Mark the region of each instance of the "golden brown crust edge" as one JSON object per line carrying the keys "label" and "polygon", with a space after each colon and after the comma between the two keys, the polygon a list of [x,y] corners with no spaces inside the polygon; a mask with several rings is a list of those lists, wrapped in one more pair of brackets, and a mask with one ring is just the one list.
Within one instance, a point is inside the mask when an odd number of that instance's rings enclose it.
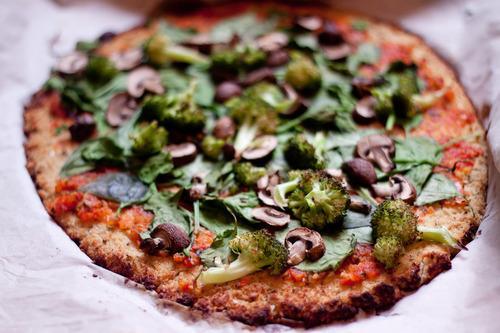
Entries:
{"label": "golden brown crust edge", "polygon": [[[221,312],[231,319],[238,320],[251,325],[260,325],[268,323],[313,326],[354,317],[360,310],[371,312],[388,308],[407,293],[430,281],[441,272],[451,268],[451,253],[440,245],[420,243],[413,245],[401,260],[402,263],[392,275],[382,274],[378,279],[366,282],[353,289],[341,289],[330,274],[317,286],[297,285],[263,273],[255,274],[253,282],[245,286],[239,286],[237,282],[208,288],[196,296],[180,292],[177,287],[178,278],[198,272],[175,268],[170,260],[146,256],[134,246],[123,232],[111,229],[102,224],[84,225],[74,216],[68,215],[56,221],[95,263],[157,291],[160,296],[194,308],[206,314]],[[44,96],[37,95],[26,108],[24,112],[26,141],[25,146],[28,170],[45,205],[52,194],[59,170],[65,159],[76,146],[65,133],[57,137],[51,124],[51,115]],[[482,156],[476,159],[466,190],[473,194],[468,197],[471,209],[436,217],[438,221],[451,216],[457,225],[451,226],[465,243],[472,239],[484,213],[487,178],[486,157]],[[393,35],[415,41],[421,54],[426,56],[432,62],[434,69],[452,80],[457,99],[466,109],[474,110],[451,69],[426,46],[421,39],[409,35],[393,26],[384,26],[383,29],[390,29]],[[127,32],[127,44],[134,39],[134,35],[143,33],[140,28]],[[469,131],[482,130],[477,122]],[[476,143],[486,150],[486,146],[482,138]]]}

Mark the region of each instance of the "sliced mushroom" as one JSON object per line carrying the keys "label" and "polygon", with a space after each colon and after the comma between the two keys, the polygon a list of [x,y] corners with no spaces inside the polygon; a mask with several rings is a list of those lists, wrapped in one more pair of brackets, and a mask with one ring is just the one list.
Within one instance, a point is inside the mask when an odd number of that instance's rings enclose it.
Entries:
{"label": "sliced mushroom", "polygon": [[263,160],[270,156],[271,154],[278,145],[278,141],[276,137],[271,135],[265,135],[258,138],[246,149],[240,154],[242,158],[248,161],[256,161]]}
{"label": "sliced mushroom", "polygon": [[317,260],[323,256],[326,250],[324,242],[320,234],[313,230],[303,227],[299,227],[288,232],[285,238],[285,245],[289,252],[288,260],[288,264],[293,266],[299,264],[305,259],[312,261]]}
{"label": "sliced mushroom", "polygon": [[92,115],[88,113],[82,113],[76,117],[75,121],[69,128],[69,130],[72,140],[80,142],[85,140],[89,138],[93,133],[95,129],[96,125],[94,119]]}
{"label": "sliced mushroom", "polygon": [[366,96],[357,102],[353,111],[352,116],[355,121],[360,124],[368,124],[376,119],[376,113],[374,108],[376,103],[376,99],[371,96]]}
{"label": "sliced mushroom", "polygon": [[61,58],[60,58],[58,62],[55,67],[56,71],[57,71],[63,74],[76,74],[83,71],[86,67],[88,63],[88,56],[82,52],[76,51]]}
{"label": "sliced mushroom", "polygon": [[289,40],[288,36],[284,32],[275,31],[259,37],[256,41],[257,46],[264,51],[269,52],[275,51],[280,49],[284,47],[288,44]]}
{"label": "sliced mushroom", "polygon": [[102,43],[102,42],[106,42],[112,40],[115,36],[116,38],[116,33],[111,31],[106,31],[108,32],[105,32],[98,37],[98,41]]}
{"label": "sliced mushroom", "polygon": [[331,61],[336,61],[341,60],[346,58],[350,55],[352,51],[351,47],[347,44],[340,44],[342,45],[323,47],[323,52],[326,58]]}
{"label": "sliced mushroom", "polygon": [[200,177],[196,177],[195,175],[192,180],[192,185],[190,189],[189,190],[189,197],[191,201],[195,201],[199,200],[206,194],[207,190],[207,184],[202,181],[204,180]]}
{"label": "sliced mushroom", "polygon": [[353,78],[351,82],[351,87],[352,85],[354,95],[359,98],[370,95],[370,89],[385,83],[385,81],[383,77],[382,77],[376,76],[378,77],[367,78],[369,77],[357,77]]}
{"label": "sliced mushroom", "polygon": [[343,173],[341,169],[330,168],[323,170],[330,176],[336,178],[343,178]]}
{"label": "sliced mushroom", "polygon": [[295,25],[300,28],[304,30],[311,31],[315,31],[320,29],[323,24],[323,20],[320,17],[316,16],[300,16],[295,19]]}
{"label": "sliced mushroom", "polygon": [[287,225],[291,220],[290,215],[284,212],[275,209],[270,207],[256,207],[252,209],[252,217],[257,220],[262,222],[270,226],[277,227],[283,227]]}
{"label": "sliced mushroom", "polygon": [[268,187],[269,183],[269,177],[270,176],[266,175],[258,179],[256,186],[258,190],[264,190]]}
{"label": "sliced mushroom", "polygon": [[416,198],[417,194],[416,189],[412,183],[408,179],[402,175],[398,174],[389,177],[389,182],[394,184],[395,186],[399,185],[399,191],[392,194],[392,199],[399,199],[404,201],[409,204],[413,204]]}
{"label": "sliced mushroom", "polygon": [[233,145],[229,143],[225,143],[222,149],[224,159],[229,161],[234,159],[236,155],[236,151],[234,145]]}
{"label": "sliced mushroom", "polygon": [[307,106],[303,99],[296,91],[292,86],[288,84],[284,84],[282,88],[286,95],[288,100],[294,101],[288,109],[284,111],[280,112],[280,115],[286,117],[296,117],[302,114],[307,110]]}
{"label": "sliced mushroom", "polygon": [[197,153],[197,149],[195,144],[188,142],[184,143],[167,145],[165,149],[169,152],[172,158],[173,163],[176,167],[187,164],[193,161],[196,157]]}
{"label": "sliced mushroom", "polygon": [[279,207],[279,205],[274,201],[273,194],[274,187],[280,183],[280,177],[278,171],[270,175],[266,175],[262,177],[258,180],[256,185],[258,190],[257,195],[260,200],[267,206]]}
{"label": "sliced mushroom", "polygon": [[355,196],[351,196],[351,199],[349,207],[350,210],[361,213],[366,215],[370,213],[371,209],[371,205],[364,200],[360,198]]}
{"label": "sliced mushroom", "polygon": [[344,39],[341,33],[336,24],[330,21],[328,21],[324,23],[323,27],[323,31],[320,32],[318,36],[318,40],[320,44],[327,45],[338,45],[344,43]]}
{"label": "sliced mushroom", "polygon": [[202,53],[206,54],[210,54],[214,45],[211,38],[210,34],[206,33],[201,33],[203,34],[198,34],[189,39],[185,42],[184,41],[183,45],[188,47],[195,48]]}
{"label": "sliced mushroom", "polygon": [[173,253],[182,251],[185,248],[189,246],[190,240],[186,232],[182,229],[176,225],[171,223],[162,223],[155,228],[150,234],[151,238],[146,239],[141,242],[141,248],[145,250],[148,254],[153,255],[157,254],[160,250],[166,250]]}
{"label": "sliced mushroom", "polygon": [[137,109],[137,101],[126,93],[118,93],[111,98],[108,107],[106,114],[106,119],[109,125],[113,127],[117,127],[121,125],[130,118]]}
{"label": "sliced mushroom", "polygon": [[279,207],[279,206],[274,200],[272,193],[273,192],[266,189],[264,189],[259,191],[258,190],[257,195],[258,199],[262,201],[265,205],[275,207]]}
{"label": "sliced mushroom", "polygon": [[266,81],[271,82],[275,82],[276,80],[275,75],[274,77],[274,72],[271,68],[267,67],[264,67],[257,69],[248,73],[240,82],[241,86],[247,87],[259,82]]}
{"label": "sliced mushroom", "polygon": [[234,136],[236,129],[234,122],[231,117],[225,116],[220,118],[216,121],[216,122],[212,132],[214,136],[215,137],[219,139],[225,139],[223,140],[230,138]]}
{"label": "sliced mushroom", "polygon": [[373,184],[372,187],[373,192],[379,197],[385,198],[389,197],[393,199],[400,199],[410,204],[414,202],[416,198],[416,190],[414,186],[407,178],[399,174],[397,174],[390,177],[388,183],[378,184]]}
{"label": "sliced mushroom", "polygon": [[231,98],[238,96],[241,94],[242,90],[239,84],[233,81],[224,81],[217,86],[215,94],[215,100],[220,103],[222,103],[230,99]]}
{"label": "sliced mushroom", "polygon": [[129,74],[127,82],[127,90],[130,95],[137,98],[141,97],[146,91],[151,93],[158,94],[162,94],[165,90],[162,84],[160,75],[152,67],[143,66],[134,70]]}
{"label": "sliced mushroom", "polygon": [[350,182],[354,184],[358,184],[362,186],[369,186],[372,184],[376,183],[377,179],[375,169],[372,164],[368,161],[361,158],[355,158],[351,160],[344,163],[342,167],[343,171],[348,175]]}
{"label": "sliced mushroom", "polygon": [[279,50],[277,50],[269,53],[269,54],[266,61],[266,65],[272,67],[276,67],[281,66],[289,62],[290,58],[290,57],[287,51],[283,49]]}
{"label": "sliced mushroom", "polygon": [[378,166],[382,171],[386,173],[394,169],[394,164],[391,159],[391,157],[395,151],[395,147],[394,143],[391,138],[386,135],[380,134],[375,134],[366,136],[359,140],[356,146],[356,152],[358,156],[362,158],[370,161]]}
{"label": "sliced mushroom", "polygon": [[118,70],[130,70],[140,65],[142,61],[143,55],[143,51],[139,48],[134,48],[128,50],[124,52],[117,52],[112,54],[110,58],[113,63]]}

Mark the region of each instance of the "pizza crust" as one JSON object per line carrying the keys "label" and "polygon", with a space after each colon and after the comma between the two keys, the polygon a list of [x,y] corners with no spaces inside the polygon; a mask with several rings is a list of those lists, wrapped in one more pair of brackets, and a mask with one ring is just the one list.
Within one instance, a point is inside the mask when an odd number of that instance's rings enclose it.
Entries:
{"label": "pizza crust", "polygon": [[[384,272],[377,278],[352,287],[342,287],[333,272],[327,272],[317,283],[301,285],[261,272],[253,275],[249,284],[241,285],[238,281],[198,289],[192,294],[179,291],[177,282],[181,279],[198,275],[201,267],[183,268],[176,267],[171,258],[149,256],[135,246],[124,232],[109,227],[104,224],[83,224],[75,215],[67,214],[56,221],[92,260],[99,265],[144,285],[148,289],[155,290],[160,297],[183,304],[199,311],[203,314],[221,313],[226,317],[252,325],[280,323],[292,326],[316,326],[334,321],[354,318],[360,311],[371,312],[387,309],[404,296],[430,281],[440,273],[451,268],[451,259],[455,253],[443,246],[424,242],[419,242],[409,247],[396,270],[391,274]],[[35,183],[39,194],[46,208],[53,194],[59,171],[65,160],[77,145],[70,140],[68,133],[55,135],[48,94],[37,93],[26,108],[24,114],[25,148],[27,160],[27,168]],[[425,225],[446,225],[454,235],[465,243],[472,240],[484,213],[486,199],[487,175],[486,156],[482,155],[476,158],[469,180],[464,186],[466,199],[469,204],[465,209],[443,208],[424,220]],[[473,107],[449,66],[418,38],[394,26],[362,17],[371,23],[370,35],[377,40],[389,38],[395,42],[415,45],[414,57],[425,57],[434,71],[449,81],[456,97],[457,106],[468,112],[475,112]],[[136,45],[145,39],[151,33],[147,28],[139,27],[123,34],[103,46],[99,52],[108,55],[115,50]],[[473,142],[487,152],[483,130],[478,121],[463,130],[464,134],[479,132],[483,134]],[[319,13],[324,16],[346,15],[329,9],[301,8],[294,11]],[[233,14],[242,7],[235,3],[233,11],[225,9]]]}

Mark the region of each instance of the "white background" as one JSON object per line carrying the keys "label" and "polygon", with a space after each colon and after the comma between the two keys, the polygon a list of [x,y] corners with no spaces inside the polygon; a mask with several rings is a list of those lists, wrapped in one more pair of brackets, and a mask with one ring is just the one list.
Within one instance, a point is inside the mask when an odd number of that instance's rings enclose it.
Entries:
{"label": "white background", "polygon": [[[54,60],[49,51],[49,42],[59,35],[58,52],[69,51],[78,39],[93,39],[106,30],[120,31],[139,23],[158,1],[82,1],[66,0],[64,7],[48,0],[1,0],[0,5],[0,332],[150,332],[241,331],[244,326],[237,324],[190,320],[178,310],[156,306],[157,299],[141,289],[125,283],[123,278],[94,265],[47,215],[24,168],[22,121],[22,106],[47,77]],[[329,325],[316,331],[357,332],[500,332],[500,235],[498,198],[500,194],[498,173],[491,161],[488,208],[481,235],[469,245],[469,251],[460,253],[453,261],[453,269],[440,275],[413,295],[406,297],[390,310],[355,322]],[[480,110],[498,167],[500,160],[500,1],[350,1],[332,1],[337,5],[355,9],[402,24],[406,28],[421,35],[456,66],[473,100]],[[489,119],[484,105],[493,105]],[[263,329],[270,332],[271,326]]]}

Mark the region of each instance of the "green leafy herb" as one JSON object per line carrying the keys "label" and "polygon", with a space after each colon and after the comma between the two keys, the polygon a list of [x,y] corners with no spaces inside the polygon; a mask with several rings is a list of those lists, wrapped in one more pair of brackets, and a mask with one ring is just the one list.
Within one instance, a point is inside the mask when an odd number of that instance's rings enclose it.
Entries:
{"label": "green leafy herb", "polygon": [[442,148],[436,141],[431,138],[425,137],[409,137],[405,139],[396,139],[396,153],[394,159],[396,163],[396,171],[404,171],[421,164],[429,164],[433,166],[438,165],[442,158]]}
{"label": "green leafy herb", "polygon": [[360,31],[364,31],[368,28],[369,24],[367,21],[361,20],[356,20],[352,22],[351,25],[354,30]]}
{"label": "green leafy herb", "polygon": [[432,174],[429,179],[423,188],[421,193],[418,197],[415,203],[418,207],[424,205],[459,196],[460,194],[455,185],[451,180],[442,174]]}
{"label": "green leafy herb", "polygon": [[144,164],[140,169],[138,173],[139,178],[144,182],[148,184],[154,182],[156,178],[160,175],[167,174],[171,172],[174,168],[170,154],[161,152],[149,158],[148,158]]}
{"label": "green leafy herb", "polygon": [[405,175],[406,178],[414,185],[417,192],[417,195],[421,193],[422,189],[422,188],[429,178],[429,177],[432,173],[432,169],[433,167],[429,164],[423,164],[411,168]]}
{"label": "green leafy herb", "polygon": [[126,173],[116,172],[118,173],[111,173],[103,175],[92,182],[82,187],[81,190],[95,195],[102,198],[125,204],[144,201],[148,193],[148,187],[143,184],[137,177]]}
{"label": "green leafy herb", "polygon": [[196,31],[192,29],[183,29],[171,24],[165,20],[162,20],[159,25],[159,32],[167,36],[169,40],[173,43],[181,43],[187,41],[195,35]]}
{"label": "green leafy herb", "polygon": [[238,35],[243,41],[248,41],[258,36],[274,30],[277,23],[277,16],[272,16],[265,21],[260,21],[254,13],[249,13],[227,19],[220,22],[213,27],[210,34],[213,42],[218,43],[227,43],[232,39],[234,35]]}
{"label": "green leafy herb", "polygon": [[376,45],[369,43],[364,43],[359,46],[356,52],[348,57],[347,62],[347,68],[351,73],[355,74],[358,70],[361,65],[366,64],[372,64],[376,63],[379,59],[380,55],[380,49]]}
{"label": "green leafy herb", "polygon": [[237,232],[236,225],[234,225],[235,229],[228,229],[221,233],[217,235],[210,248],[203,251],[200,255],[200,257],[204,265],[208,267],[213,267],[218,265],[216,264],[228,264],[232,253],[228,245],[230,240],[236,236]]}
{"label": "green leafy herb", "polygon": [[238,194],[222,199],[222,203],[234,214],[245,221],[251,223],[260,223],[254,219],[252,215],[252,209],[259,205],[258,199],[254,191],[250,191],[248,192],[242,192]]}

